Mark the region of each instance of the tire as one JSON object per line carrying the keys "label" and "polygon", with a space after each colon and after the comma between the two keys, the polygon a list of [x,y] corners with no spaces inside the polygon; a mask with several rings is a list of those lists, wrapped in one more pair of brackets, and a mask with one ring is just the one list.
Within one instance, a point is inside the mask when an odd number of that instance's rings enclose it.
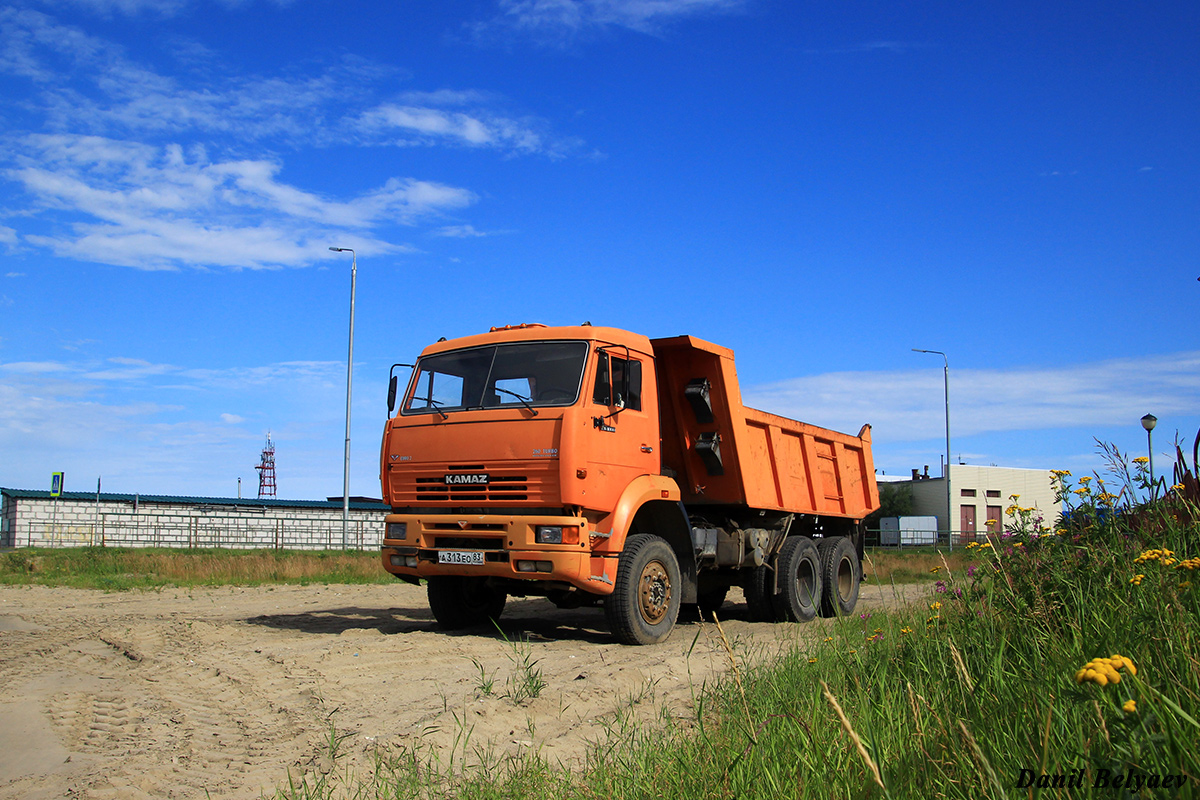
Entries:
{"label": "tire", "polygon": [[479,625],[492,624],[500,618],[507,599],[506,592],[487,586],[485,578],[464,576],[436,576],[427,578],[428,600],[432,611],[441,628],[445,630],[458,630]]}
{"label": "tire", "polygon": [[818,544],[818,552],[820,557],[822,592],[820,611],[822,617],[845,616],[852,614],[857,604],[861,576],[860,572],[861,568],[855,548],[848,537],[838,536],[824,539]]}
{"label": "tire", "polygon": [[779,581],[779,592],[774,598],[775,617],[781,621],[808,622],[816,616],[820,607],[823,593],[822,565],[817,545],[806,536],[794,535],[785,540],[778,557]]}
{"label": "tire", "polygon": [[771,565],[764,565],[750,569],[744,588],[744,592],[751,620],[758,622],[769,622],[776,621],[773,599],[774,593],[774,578]]}
{"label": "tire", "polygon": [[620,642],[630,645],[643,645],[659,643],[667,638],[674,626],[680,609],[681,574],[675,554],[666,541],[657,536],[646,534],[635,534],[628,537],[619,559],[613,593],[604,601],[605,611],[611,631]]}
{"label": "tire", "polygon": [[722,607],[725,601],[729,587],[721,586],[697,595],[697,606],[703,619],[711,621],[713,617]]}

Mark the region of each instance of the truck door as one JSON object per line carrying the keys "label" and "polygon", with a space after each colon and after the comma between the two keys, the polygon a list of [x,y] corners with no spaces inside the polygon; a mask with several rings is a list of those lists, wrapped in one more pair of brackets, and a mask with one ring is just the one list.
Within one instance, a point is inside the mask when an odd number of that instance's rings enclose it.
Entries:
{"label": "truck door", "polygon": [[652,358],[626,347],[599,347],[595,354],[594,382],[591,388],[590,411],[592,426],[588,433],[589,506],[612,509],[627,484],[638,476],[660,474],[660,461],[657,411],[658,405]]}

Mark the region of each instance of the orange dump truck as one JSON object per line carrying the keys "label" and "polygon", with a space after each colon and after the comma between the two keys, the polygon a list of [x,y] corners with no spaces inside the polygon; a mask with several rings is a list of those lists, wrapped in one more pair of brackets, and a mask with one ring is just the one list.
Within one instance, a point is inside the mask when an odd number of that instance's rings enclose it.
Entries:
{"label": "orange dump truck", "polygon": [[508,596],[546,596],[562,608],[602,603],[613,634],[627,644],[651,644],[668,637],[683,602],[715,612],[731,586],[741,585],[754,618],[797,621],[851,612],[857,602],[863,543],[862,519],[879,505],[867,425],[855,437],[743,407],[731,350],[688,336],[658,339],[600,326],[549,327],[534,324],[496,328],[487,333],[432,344],[421,353],[395,415],[396,377],[391,382],[381,459],[382,497],[391,506],[382,547],[383,568],[408,582],[426,581],[431,609],[442,628],[457,629],[498,619]]}

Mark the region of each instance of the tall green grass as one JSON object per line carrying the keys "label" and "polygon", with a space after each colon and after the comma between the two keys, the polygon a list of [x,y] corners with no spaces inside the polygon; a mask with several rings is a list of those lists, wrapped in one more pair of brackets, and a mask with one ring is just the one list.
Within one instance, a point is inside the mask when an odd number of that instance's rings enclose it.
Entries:
{"label": "tall green grass", "polygon": [[193,586],[331,583],[357,584],[394,582],[394,578],[381,567],[377,551],[306,551],[139,549],[100,547],[49,549],[25,548],[0,554],[0,584],[60,586],[109,590],[147,589],[168,586]]}

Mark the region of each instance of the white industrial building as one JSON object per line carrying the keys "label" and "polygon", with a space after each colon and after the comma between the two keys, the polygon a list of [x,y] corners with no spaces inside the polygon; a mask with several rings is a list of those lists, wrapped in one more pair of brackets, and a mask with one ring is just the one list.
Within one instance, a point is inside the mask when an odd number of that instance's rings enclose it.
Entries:
{"label": "white industrial building", "polygon": [[912,516],[936,516],[938,531],[952,533],[954,545],[980,539],[990,531],[1003,532],[1015,519],[1005,511],[1014,504],[1011,496],[1018,495],[1017,506],[1035,508],[1043,516],[1045,527],[1052,528],[1061,513],[1061,505],[1056,501],[1051,484],[1051,472],[1047,470],[965,465],[960,464],[949,467],[950,485],[948,498],[945,478],[923,476],[914,469],[912,480],[892,482],[890,486],[911,486],[913,501]]}

